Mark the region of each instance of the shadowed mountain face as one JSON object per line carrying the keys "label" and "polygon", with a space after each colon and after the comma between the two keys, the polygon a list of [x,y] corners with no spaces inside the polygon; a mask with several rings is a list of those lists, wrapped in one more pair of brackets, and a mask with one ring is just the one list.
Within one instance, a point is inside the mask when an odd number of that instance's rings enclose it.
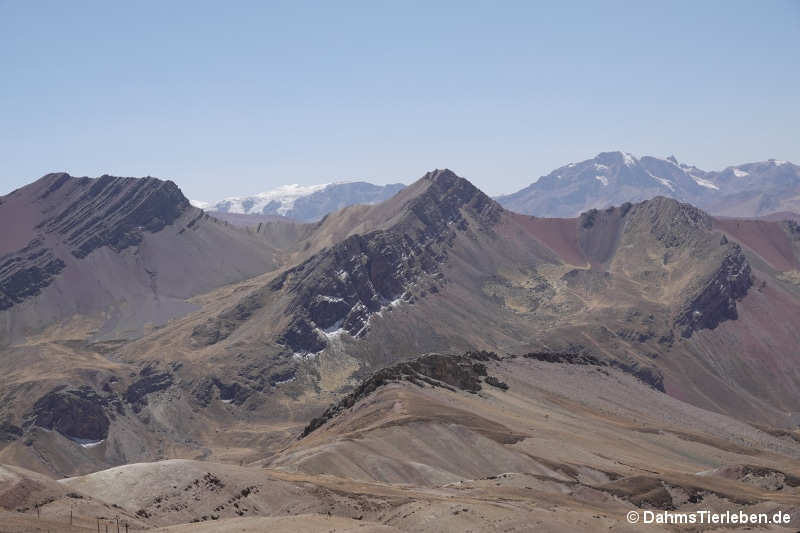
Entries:
{"label": "shadowed mountain face", "polygon": [[607,152],[585,161],[570,164],[555,170],[524,189],[496,199],[506,208],[519,213],[541,216],[576,216],[580,213],[593,208],[601,209],[627,202],[637,202],[663,196],[694,204],[716,215],[752,217],[787,211],[800,212],[800,167],[785,161],[773,160],[730,167],[722,171],[708,172],[679,162],[673,157],[662,159],[647,156],[640,158],[621,152]]}
{"label": "shadowed mountain face", "polygon": [[[560,481],[608,497],[644,498],[654,486],[608,460],[610,450],[623,445],[607,430],[598,456],[576,426],[602,427],[597,417],[632,402],[635,413],[609,417],[643,450],[654,432],[669,430],[677,450],[659,468],[673,476],[660,495],[708,491],[735,497],[715,483],[693,484],[673,473],[716,469],[721,452],[748,472],[738,435],[747,431],[747,443],[781,453],[782,459],[762,457],[764,466],[785,473],[797,451],[788,443],[800,412],[796,350],[800,338],[800,232],[796,222],[716,218],[691,205],[664,197],[585,212],[574,218],[537,218],[509,211],[448,169],[431,172],[381,204],[350,206],[311,224],[269,221],[247,230],[227,225],[190,206],[171,184],[154,180],[47,178],[1,199],[0,216],[18,225],[12,239],[3,240],[6,280],[21,272],[39,281],[38,294],[5,291],[10,304],[3,312],[9,325],[37,315],[39,329],[4,348],[0,362],[0,461],[54,474],[80,474],[119,464],[165,458],[258,461],[280,470],[310,476],[330,472],[362,481],[416,483],[427,487],[510,472],[564,477]],[[184,305],[158,326],[131,331],[136,311],[151,317],[147,305]],[[538,432],[555,429],[578,440],[561,456],[537,441]],[[642,170],[613,155],[604,164],[617,165],[627,181],[643,179]],[[676,420],[688,412],[694,417],[692,432],[677,437]],[[665,450],[636,452],[637,465],[646,465]],[[544,417],[548,408],[560,410],[554,427]],[[160,513],[153,502],[140,502],[147,513]],[[440,355],[468,351],[472,354],[456,360]],[[575,473],[551,465],[579,464]],[[666,408],[676,408],[674,420],[659,413]],[[711,441],[716,451],[697,451]],[[701,428],[714,422],[710,437]],[[597,386],[596,398],[583,397]],[[356,467],[360,455],[372,458]]]}

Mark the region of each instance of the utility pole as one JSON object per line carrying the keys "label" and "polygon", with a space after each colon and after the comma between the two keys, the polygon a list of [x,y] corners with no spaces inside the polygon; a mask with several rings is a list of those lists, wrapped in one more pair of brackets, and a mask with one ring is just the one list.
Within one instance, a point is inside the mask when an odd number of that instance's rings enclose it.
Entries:
{"label": "utility pole", "polygon": [[98,516],[97,521],[97,533],[100,533],[100,519]]}

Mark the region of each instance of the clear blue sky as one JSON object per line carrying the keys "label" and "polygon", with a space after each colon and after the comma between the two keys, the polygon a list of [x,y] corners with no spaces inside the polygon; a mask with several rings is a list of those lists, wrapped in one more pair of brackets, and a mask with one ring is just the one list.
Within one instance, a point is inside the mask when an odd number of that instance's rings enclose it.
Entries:
{"label": "clear blue sky", "polygon": [[51,171],[65,170],[75,175],[151,175],[175,180],[189,197],[205,200],[262,191],[284,183],[308,184],[358,178],[380,183],[413,180],[431,168],[448,166],[492,194],[515,191],[556,167],[619,148],[640,155],[670,155],[708,169],[769,158],[800,161],[800,1],[578,2],[316,2],[113,2],[0,0],[0,195]]}

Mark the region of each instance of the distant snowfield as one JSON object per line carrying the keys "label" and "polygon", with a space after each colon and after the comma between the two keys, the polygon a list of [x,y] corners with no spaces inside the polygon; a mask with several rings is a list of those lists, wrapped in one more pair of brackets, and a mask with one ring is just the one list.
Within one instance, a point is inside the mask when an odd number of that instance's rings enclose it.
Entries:
{"label": "distant snowfield", "polygon": [[217,210],[238,214],[261,214],[267,206],[277,201],[280,205],[275,212],[283,216],[292,210],[297,199],[326,189],[331,183],[306,186],[295,184],[284,185],[269,191],[246,197],[229,197],[219,202],[213,207]]}
{"label": "distant snowfield", "polygon": [[203,209],[207,209],[211,204],[208,202],[193,200],[190,199],[189,201],[191,205],[197,208]]}

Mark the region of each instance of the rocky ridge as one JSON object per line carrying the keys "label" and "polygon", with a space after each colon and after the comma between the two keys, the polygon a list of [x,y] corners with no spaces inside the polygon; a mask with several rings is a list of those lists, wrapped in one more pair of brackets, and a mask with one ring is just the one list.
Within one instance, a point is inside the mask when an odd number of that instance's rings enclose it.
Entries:
{"label": "rocky ridge", "polygon": [[350,236],[329,248],[324,249],[299,265],[284,272],[268,285],[245,297],[235,306],[195,328],[191,336],[197,344],[208,346],[225,339],[269,299],[271,293],[284,292],[292,296],[284,314],[291,317],[285,329],[278,335],[277,342],[300,354],[314,353],[323,349],[331,337],[345,333],[355,337],[362,337],[368,330],[370,316],[390,307],[414,300],[407,290],[423,278],[429,279],[434,291],[443,264],[458,232],[468,229],[471,220],[485,229],[497,222],[502,208],[467,181],[446,169],[429,172],[420,180],[428,186],[425,191],[408,202],[400,218],[389,228]]}

